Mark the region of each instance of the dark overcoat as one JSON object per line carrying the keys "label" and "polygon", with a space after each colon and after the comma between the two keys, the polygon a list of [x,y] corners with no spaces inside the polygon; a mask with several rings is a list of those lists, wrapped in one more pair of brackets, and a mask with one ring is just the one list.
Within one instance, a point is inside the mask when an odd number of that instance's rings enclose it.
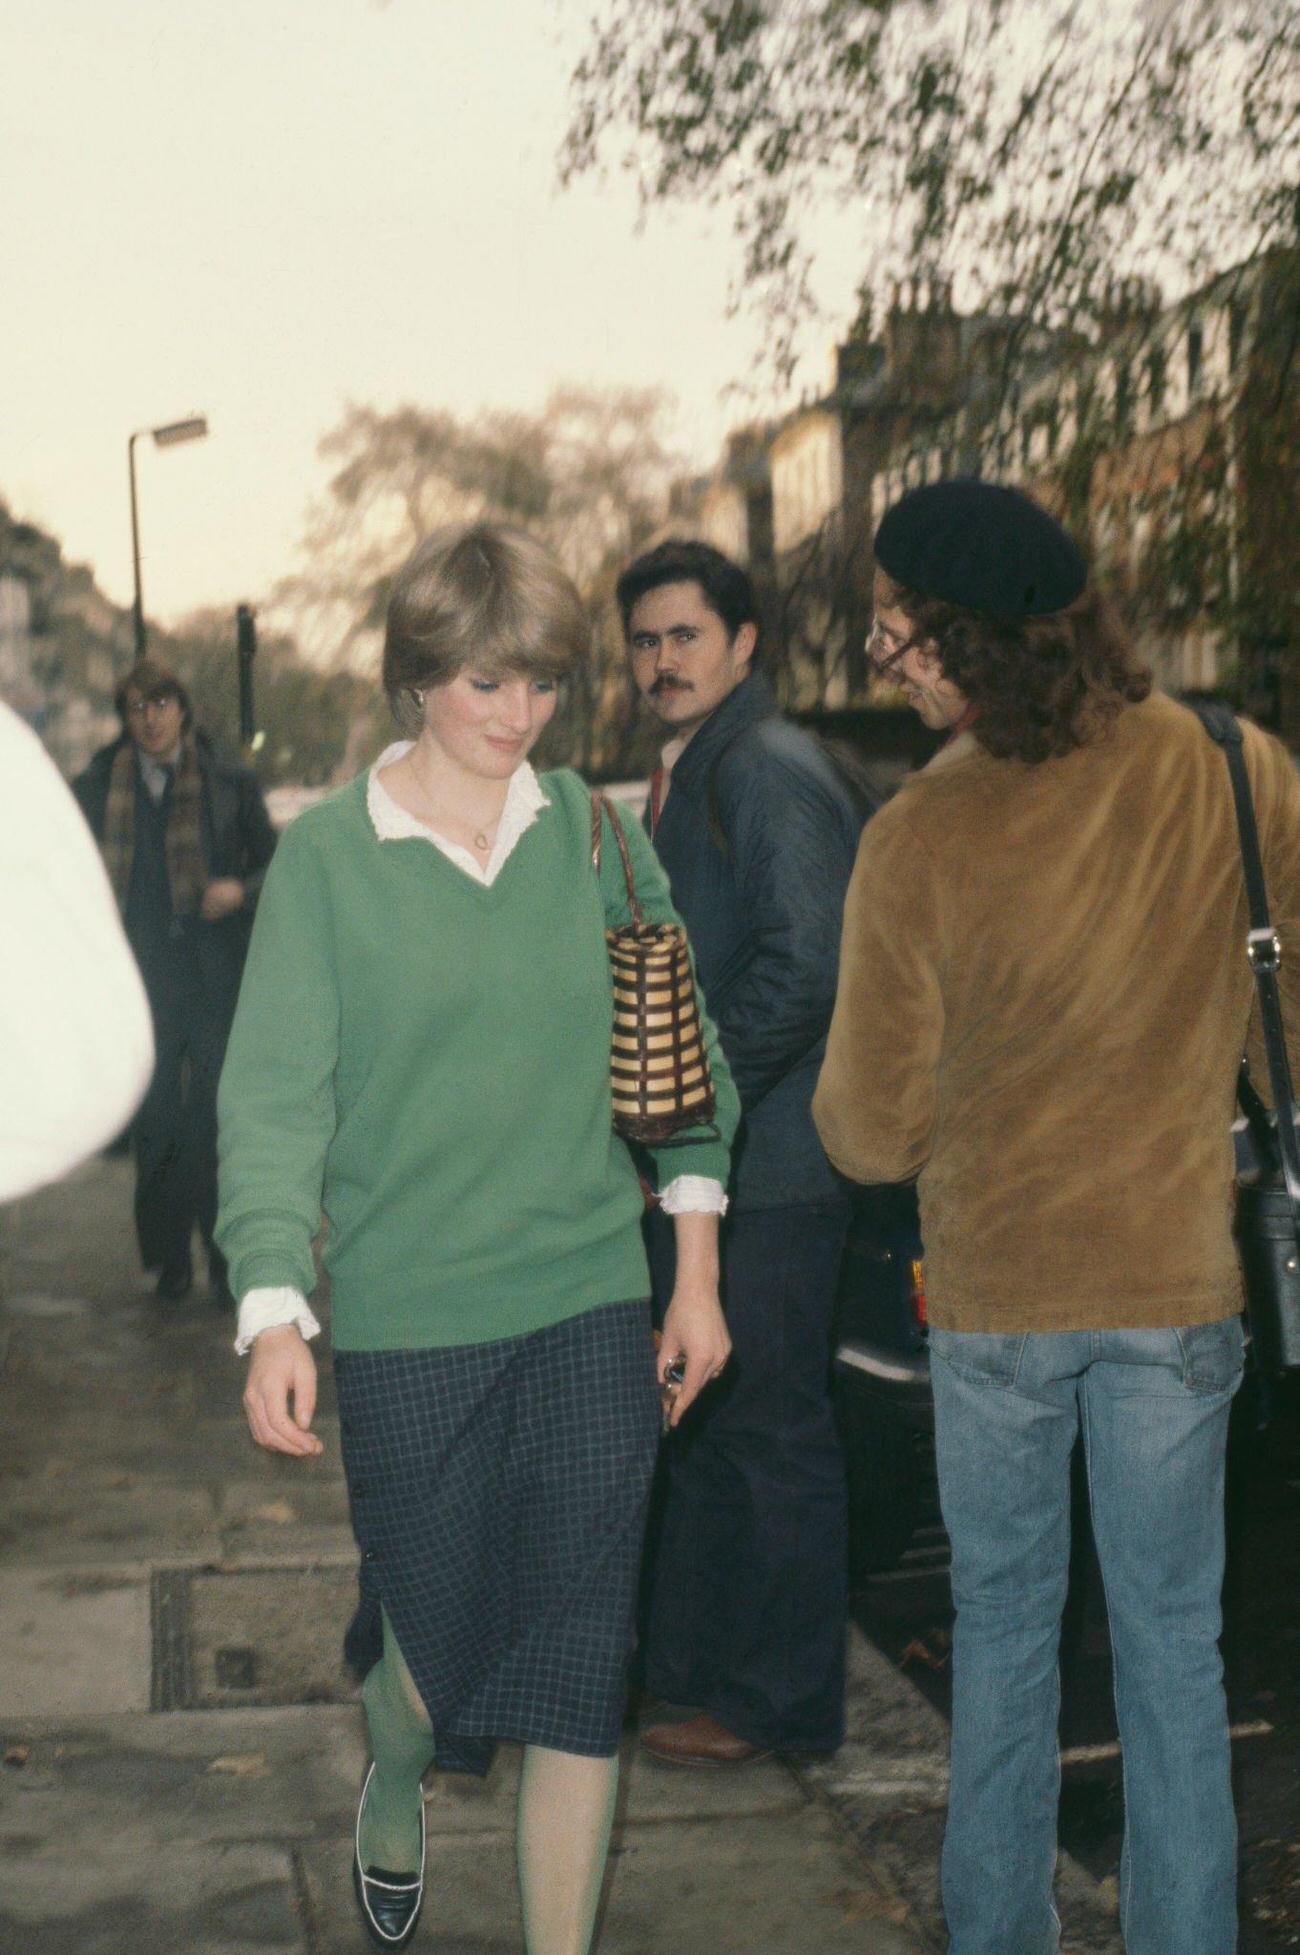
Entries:
{"label": "dark overcoat", "polygon": [[[233,877],[243,882],[247,896],[241,909],[214,923],[195,917],[184,919],[184,933],[204,969],[212,995],[227,1000],[232,1014],[258,895],[277,840],[256,776],[247,768],[223,754],[205,734],[197,732],[193,735],[200,781],[200,840],[205,865],[211,879]],[[103,840],[111,776],[116,756],[129,742],[125,733],[96,754],[71,787],[98,842]],[[149,983],[147,945],[133,944]]]}
{"label": "dark overcoat", "polygon": [[741,1098],[744,1118],[733,1155],[732,1206],[743,1209],[832,1204],[843,1201],[843,1185],[829,1165],[809,1112],[834,1005],[842,913],[863,819],[820,743],[780,714],[765,677],[751,673],[697,730],[677,762],[653,840],[670,880],[674,905],[686,922],[703,992]]}

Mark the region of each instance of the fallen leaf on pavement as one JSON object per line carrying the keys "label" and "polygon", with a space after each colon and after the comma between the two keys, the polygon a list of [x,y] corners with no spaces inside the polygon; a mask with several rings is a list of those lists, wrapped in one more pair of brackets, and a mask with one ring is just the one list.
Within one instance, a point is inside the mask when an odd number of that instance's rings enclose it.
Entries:
{"label": "fallen leaf on pavement", "polygon": [[947,1648],[940,1651],[933,1650],[922,1638],[914,1638],[907,1643],[900,1657],[900,1664],[905,1666],[910,1662],[919,1662],[932,1670],[937,1671],[947,1666],[949,1655]]}
{"label": "fallen leaf on pavement", "polygon": [[890,1899],[886,1896],[862,1888],[846,1888],[836,1892],[832,1898],[847,1920],[853,1922],[884,1919],[903,1924],[909,1918],[906,1903]]}
{"label": "fallen leaf on pavement", "polygon": [[251,1521],[279,1525],[291,1524],[297,1519],[296,1510],[286,1501],[281,1499],[269,1502],[251,1510],[246,1518]]}
{"label": "fallen leaf on pavement", "polygon": [[265,1755],[260,1754],[236,1754],[221,1756],[211,1761],[207,1770],[244,1778],[251,1778],[269,1775],[269,1768]]}

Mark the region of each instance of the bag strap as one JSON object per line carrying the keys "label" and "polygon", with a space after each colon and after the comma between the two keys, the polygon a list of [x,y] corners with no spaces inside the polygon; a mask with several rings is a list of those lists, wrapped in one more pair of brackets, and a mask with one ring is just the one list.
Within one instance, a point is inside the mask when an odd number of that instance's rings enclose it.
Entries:
{"label": "bag strap", "polygon": [[1270,1171],[1275,1174],[1280,1170],[1278,1143],[1270,1110],[1252,1081],[1246,1060],[1243,1058],[1237,1081],[1237,1099],[1250,1131],[1259,1160],[1270,1167]]}
{"label": "bag strap", "polygon": [[[1192,706],[1209,735],[1224,751],[1232,786],[1247,897],[1250,926],[1247,937],[1247,954],[1257,986],[1275,1118],[1275,1142],[1287,1191],[1300,1229],[1300,1144],[1294,1116],[1294,1093],[1288,1060],[1277,975],[1282,955],[1282,944],[1271,923],[1252,795],[1244,758],[1242,727],[1228,708],[1211,702]],[[1254,1107],[1238,1088],[1249,1120],[1260,1101],[1252,1085],[1243,1081]]]}
{"label": "bag strap", "polygon": [[636,891],[634,874],[625,835],[621,823],[606,796],[593,792],[591,797],[592,813],[592,859],[597,875],[601,873],[603,830],[602,816],[607,815],[614,831],[624,874],[628,904],[634,928],[640,930],[643,926],[643,911]]}

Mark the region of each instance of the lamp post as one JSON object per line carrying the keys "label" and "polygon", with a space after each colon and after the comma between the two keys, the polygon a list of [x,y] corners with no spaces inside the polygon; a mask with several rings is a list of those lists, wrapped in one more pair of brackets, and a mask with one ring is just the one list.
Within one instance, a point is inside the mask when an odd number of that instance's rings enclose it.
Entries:
{"label": "lamp post", "polygon": [[252,671],[257,649],[256,621],[253,607],[241,602],[236,611],[240,740],[246,754],[255,752],[257,743],[255,720]]}
{"label": "lamp post", "polygon": [[133,432],[128,439],[128,457],[134,581],[133,618],[135,657],[137,661],[144,657],[146,648],[145,624],[141,578],[141,561],[135,464],[135,442],[146,435],[151,435],[157,446],[165,447],[204,437],[208,434],[208,424],[205,416],[193,416],[179,421]]}

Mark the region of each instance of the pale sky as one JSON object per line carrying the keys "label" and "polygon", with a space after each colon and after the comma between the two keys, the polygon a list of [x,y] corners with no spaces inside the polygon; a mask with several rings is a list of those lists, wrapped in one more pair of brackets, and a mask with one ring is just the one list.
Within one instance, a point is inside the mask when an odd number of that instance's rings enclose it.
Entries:
{"label": "pale sky", "polygon": [[690,209],[656,215],[639,236],[629,183],[558,192],[555,157],[566,119],[568,77],[587,12],[577,0],[367,0],[44,0],[0,15],[0,69],[6,78],[0,128],[0,498],[58,535],[70,560],[88,561],[113,599],[129,602],[131,578],[126,442],[131,430],[206,412],[211,438],[167,451],[137,443],[146,610],[166,623],[201,605],[260,599],[292,565],[306,504],[325,478],[314,447],[349,398],[388,407],[405,400],[466,414],[486,405],[537,409],[557,381],[668,386],[683,404],[677,434],[696,465],[709,462],[735,410],[720,405],[726,382],[749,374],[757,325],[725,314],[736,251],[725,219]]}

